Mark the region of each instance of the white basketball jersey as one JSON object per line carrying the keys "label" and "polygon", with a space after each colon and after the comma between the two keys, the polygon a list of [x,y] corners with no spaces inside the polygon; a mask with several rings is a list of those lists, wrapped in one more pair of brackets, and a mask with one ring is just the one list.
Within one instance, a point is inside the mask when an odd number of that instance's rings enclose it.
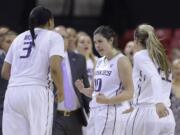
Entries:
{"label": "white basketball jersey", "polygon": [[48,82],[48,77],[50,61],[50,57],[54,55],[64,56],[64,43],[62,38],[59,34],[52,31],[47,30],[39,28],[36,28],[35,31],[36,38],[35,41],[35,46],[32,46],[32,40],[31,35],[29,31],[27,31],[19,35],[13,42],[6,56],[5,60],[6,62],[11,64],[11,70],[9,84],[8,86],[32,85],[40,85],[47,86]]}
{"label": "white basketball jersey", "polygon": [[134,100],[133,102],[135,105],[147,103],[154,104],[160,102],[164,103],[165,105],[169,107],[170,105],[170,100],[169,98],[171,90],[172,83],[172,75],[169,76],[169,79],[165,79],[164,71],[163,73],[153,62],[149,56],[149,55],[147,50],[143,50],[136,53],[135,52],[134,58],[133,77],[134,89],[135,87],[134,96]]}
{"label": "white basketball jersey", "polygon": [[120,80],[119,75],[118,66],[117,66],[119,58],[123,57],[125,55],[122,55],[121,53],[117,55],[110,60],[108,60],[104,57],[98,59],[95,67],[94,76],[94,91],[92,95],[92,100],[90,104],[90,107],[96,107],[101,105],[103,104],[98,104],[96,101],[96,95],[100,93],[103,93],[105,96],[110,97],[116,96],[120,91],[119,91],[122,87],[121,78]]}

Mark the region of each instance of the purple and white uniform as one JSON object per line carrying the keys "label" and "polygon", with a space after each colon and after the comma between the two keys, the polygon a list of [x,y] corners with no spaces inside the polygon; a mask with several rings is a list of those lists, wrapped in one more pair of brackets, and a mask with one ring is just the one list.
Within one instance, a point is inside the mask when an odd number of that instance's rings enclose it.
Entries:
{"label": "purple and white uniform", "polygon": [[92,100],[90,104],[91,112],[90,110],[90,115],[88,123],[87,131],[87,135],[119,135],[117,134],[116,133],[116,129],[122,124],[118,122],[121,116],[122,111],[127,110],[125,109],[129,108],[129,104],[127,102],[120,104],[114,105],[100,104],[96,102],[96,95],[100,93],[101,93],[108,97],[112,97],[115,96],[120,93],[123,88],[122,84],[121,79],[119,76],[118,65],[118,60],[125,56],[120,53],[112,58],[111,60],[108,60],[104,57],[98,59],[95,67],[94,76],[94,91],[92,95]]}
{"label": "purple and white uniform", "polygon": [[[172,78],[171,73],[168,79],[165,78],[165,75],[156,64],[155,65],[149,56],[149,55],[147,50],[142,50],[134,54],[133,80],[134,85],[134,89],[135,87],[133,104],[135,109],[132,113],[130,113],[128,121],[126,127],[125,135],[174,135],[175,123],[173,114],[170,108],[170,95],[172,83],[171,82]],[[155,104],[158,103],[163,103],[167,107],[169,111],[169,115],[160,119],[158,115],[157,116]]]}
{"label": "purple and white uniform", "polygon": [[64,56],[64,45],[62,37],[58,34],[54,32],[36,27],[35,32],[36,37],[34,48],[32,45],[32,40],[29,30],[19,35],[13,42],[6,56],[5,61],[11,65],[11,69],[10,78],[7,91],[5,97],[3,117],[3,135],[10,135],[14,134],[19,135],[50,135],[52,127],[53,107],[53,95],[52,91],[48,87],[48,77],[50,62],[50,58],[55,55]]}

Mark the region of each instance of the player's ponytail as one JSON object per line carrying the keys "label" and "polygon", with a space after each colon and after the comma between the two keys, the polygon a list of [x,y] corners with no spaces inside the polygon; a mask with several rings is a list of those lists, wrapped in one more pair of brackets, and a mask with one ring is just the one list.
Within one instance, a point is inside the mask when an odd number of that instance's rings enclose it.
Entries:
{"label": "player's ponytail", "polygon": [[35,34],[34,29],[35,28],[34,25],[34,19],[31,15],[29,18],[29,28],[32,38],[32,46],[35,46],[35,41],[34,43],[35,38]]}
{"label": "player's ponytail", "polygon": [[32,45],[35,46],[35,41],[33,41],[37,38],[36,37],[34,29],[37,27],[42,27],[51,19],[53,19],[53,17],[52,13],[48,9],[41,6],[38,6],[34,8],[31,12],[29,16],[29,28],[32,38]]}
{"label": "player's ponytail", "polygon": [[165,48],[164,50],[163,46],[155,34],[154,29],[152,26],[145,24],[141,25],[135,30],[135,37],[148,51],[150,57],[153,61],[153,62],[157,64],[161,70],[165,72],[166,78],[167,79],[168,79],[170,70],[170,67],[167,56],[165,52]]}

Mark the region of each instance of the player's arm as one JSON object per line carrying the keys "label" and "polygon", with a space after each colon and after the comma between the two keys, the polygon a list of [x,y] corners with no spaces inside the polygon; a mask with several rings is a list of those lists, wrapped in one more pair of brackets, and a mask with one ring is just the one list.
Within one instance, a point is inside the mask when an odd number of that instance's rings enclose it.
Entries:
{"label": "player's arm", "polygon": [[120,93],[116,96],[110,98],[106,97],[104,96],[106,95],[101,95],[101,94],[96,97],[96,101],[99,103],[106,104],[118,104],[124,101],[127,101],[132,99],[133,97],[133,92],[134,90],[132,78],[132,68],[130,62],[127,57],[123,57],[118,60],[118,64],[117,67],[118,65],[119,76],[121,79],[123,87],[123,90],[119,90],[123,92]]}
{"label": "player's arm", "polygon": [[3,63],[1,74],[2,78],[6,79],[4,80],[9,80],[10,76],[11,68],[11,64],[10,64],[6,62],[4,62],[4,65]]}
{"label": "player's arm", "polygon": [[163,93],[161,81],[161,76],[159,74],[155,65],[151,59],[146,57],[147,56],[141,55],[135,55],[134,60],[135,64],[136,64],[138,69],[141,70],[146,77],[146,78],[150,78],[150,82],[152,87],[153,96],[155,101],[155,103],[159,103],[162,102],[161,98],[161,94]]}
{"label": "player's arm", "polygon": [[63,101],[64,99],[64,88],[63,84],[62,69],[61,64],[62,66],[62,62],[64,55],[64,42],[62,37],[57,33],[52,32],[51,34],[50,47],[49,45],[50,49],[49,57],[50,59],[50,70],[52,79],[56,87],[56,93],[58,102]]}
{"label": "player's arm", "polygon": [[55,55],[51,57],[50,60],[50,70],[52,79],[56,87],[57,100],[59,101],[59,102],[64,100],[64,90],[63,83],[62,70],[61,66],[60,66],[62,62],[63,58],[61,56]]}

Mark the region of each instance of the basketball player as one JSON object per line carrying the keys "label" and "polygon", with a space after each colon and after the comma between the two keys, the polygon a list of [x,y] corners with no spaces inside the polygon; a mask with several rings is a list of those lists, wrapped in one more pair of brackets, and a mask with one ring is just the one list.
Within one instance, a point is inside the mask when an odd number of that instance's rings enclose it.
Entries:
{"label": "basketball player", "polygon": [[118,135],[115,131],[121,123],[118,122],[118,120],[121,115],[122,111],[128,108],[128,104],[123,104],[123,102],[128,100],[132,98],[133,94],[133,84],[131,76],[131,65],[127,57],[126,57],[119,51],[116,48],[118,44],[117,39],[116,33],[109,27],[105,26],[100,26],[95,30],[94,35],[94,41],[96,49],[102,57],[98,59],[95,67],[94,76],[93,86],[90,88],[85,88],[81,80],[76,80],[76,85],[80,91],[82,93],[88,96],[92,96],[92,100],[90,104],[91,112],[90,110],[90,115],[88,123],[87,131],[87,135]]}
{"label": "basketball player", "polygon": [[63,100],[63,84],[61,74],[61,69],[60,65],[64,54],[64,46],[62,37],[58,34],[54,32],[50,31],[54,26],[54,22],[53,17],[50,11],[43,7],[39,6],[34,8],[31,12],[29,18],[29,30],[19,35],[13,42],[6,56],[2,71],[2,75],[5,79],[9,79],[9,83],[5,97],[4,105],[3,120],[3,135],[51,135],[52,124],[53,110],[53,94],[48,87],[48,78],[49,66],[51,72],[52,78],[57,88],[57,98],[59,101]]}
{"label": "basketball player", "polygon": [[156,36],[154,32],[154,28],[150,25],[142,24],[137,27],[134,34],[135,51],[134,60],[133,75],[133,79],[135,90],[134,98],[133,103],[134,107],[134,111],[132,111],[127,124],[126,131],[125,135],[174,135],[175,125],[174,117],[172,112],[170,108],[170,99],[169,99],[172,83],[172,79],[171,70],[166,56],[165,51],[160,42]]}

